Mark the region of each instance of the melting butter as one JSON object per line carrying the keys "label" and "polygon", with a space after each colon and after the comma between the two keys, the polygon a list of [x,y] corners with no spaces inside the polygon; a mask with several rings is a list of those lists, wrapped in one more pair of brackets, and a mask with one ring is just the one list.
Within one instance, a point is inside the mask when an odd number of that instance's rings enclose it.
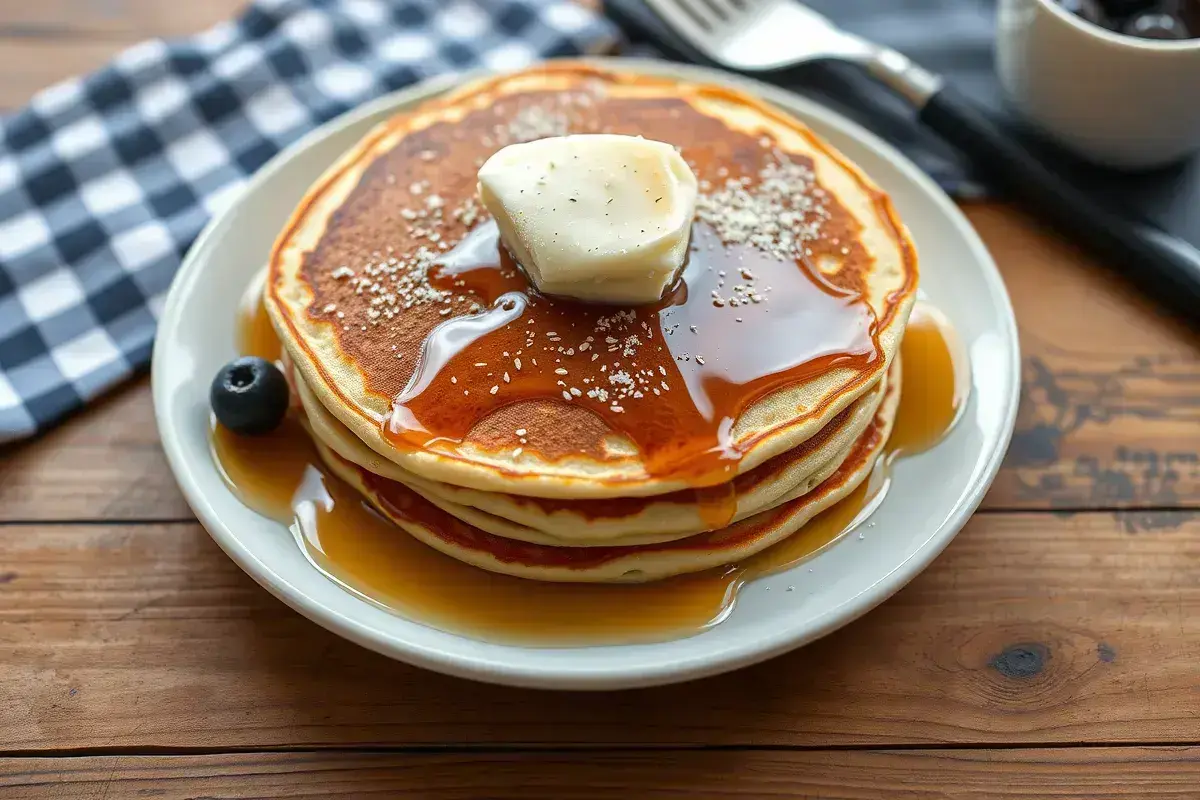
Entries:
{"label": "melting butter", "polygon": [[697,195],[697,181],[689,166],[672,145],[632,136],[597,134],[554,137],[504,147],[487,160],[478,172],[480,198],[496,220],[505,244],[540,292],[590,301],[619,304],[653,303],[672,285],[685,260]]}

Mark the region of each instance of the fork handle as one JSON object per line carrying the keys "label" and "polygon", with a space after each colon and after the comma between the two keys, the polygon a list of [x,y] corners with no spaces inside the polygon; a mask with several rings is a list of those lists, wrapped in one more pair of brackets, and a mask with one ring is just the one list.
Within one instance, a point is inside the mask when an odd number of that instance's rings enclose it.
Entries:
{"label": "fork handle", "polygon": [[926,101],[918,114],[925,125],[969,156],[974,165],[999,188],[1026,203],[1062,230],[1074,235],[1082,244],[1094,250],[1110,267],[1188,321],[1200,322],[1200,252],[1185,242],[1150,226],[1127,219],[1106,208],[1058,174],[1015,141],[966,98],[948,86],[943,86]]}

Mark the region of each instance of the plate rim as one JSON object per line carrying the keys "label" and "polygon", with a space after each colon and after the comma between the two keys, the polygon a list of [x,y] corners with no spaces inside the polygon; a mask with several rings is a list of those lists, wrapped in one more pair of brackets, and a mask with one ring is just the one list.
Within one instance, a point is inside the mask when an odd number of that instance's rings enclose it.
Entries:
{"label": "plate rim", "polygon": [[[766,640],[713,649],[704,654],[648,667],[615,666],[564,669],[562,665],[541,666],[536,662],[499,664],[406,641],[365,624],[315,600],[248,550],[205,498],[180,434],[173,428],[162,374],[169,356],[165,347],[154,347],[150,368],[155,419],[168,463],[184,497],[209,536],[250,577],[291,608],[325,629],[385,656],[440,673],[492,683],[531,688],[605,690],[653,686],[691,680],[739,669],[806,645],[846,625],[881,604],[925,569],[952,541],[975,512],[999,470],[1015,427],[1020,391],[1020,348],[1015,315],[1003,278],[978,233],[950,197],[903,153],[867,128],[811,98],[746,77],[703,66],[621,56],[562,59],[597,66],[738,88],[805,119],[817,118],[886,158],[937,207],[968,245],[997,306],[1005,340],[1010,347],[1011,390],[1003,400],[1002,427],[994,447],[970,487],[941,525],[942,532],[849,600],[821,613],[803,629],[787,628]],[[310,147],[370,117],[402,109],[445,92],[471,80],[510,71],[482,68],[430,78],[371,100],[315,128],[285,148],[247,180],[235,198],[211,218],[188,251],[174,277],[159,319],[159,337],[177,325],[188,289],[198,278],[202,253],[209,248],[246,197]],[[527,652],[543,650],[537,646],[493,644]]]}

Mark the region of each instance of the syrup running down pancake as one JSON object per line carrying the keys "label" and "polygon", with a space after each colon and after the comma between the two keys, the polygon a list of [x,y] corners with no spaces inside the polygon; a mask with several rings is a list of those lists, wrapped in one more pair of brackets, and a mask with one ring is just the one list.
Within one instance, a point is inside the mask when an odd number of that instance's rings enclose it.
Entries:
{"label": "syrup running down pancake", "polygon": [[[317,401],[371,451],[430,485],[570,501],[638,497],[721,486],[816,436],[879,384],[898,349],[916,289],[916,252],[887,199],[859,170],[796,121],[747,96],[721,89],[562,64],[475,83],[380,126],[316,183],[277,242],[270,265],[265,302],[285,349]],[[475,172],[482,161],[504,144],[572,132],[626,133],[672,142],[701,180],[688,262],[679,281],[658,304],[620,308],[592,305],[539,295],[501,246],[475,195]]]}
{"label": "syrup running down pancake", "polygon": [[456,559],[493,572],[542,581],[596,583],[652,581],[741,562],[787,538],[815,516],[847,497],[870,476],[891,432],[900,394],[899,381],[892,384],[873,422],[856,442],[844,462],[812,491],[722,529],[663,543],[600,547],[558,547],[519,541],[485,532],[444,511],[402,483],[374,475],[345,460],[318,441],[317,450],[331,472],[359,490],[382,515],[424,543]]}
{"label": "syrup running down pancake", "polygon": [[340,457],[370,473],[404,484],[433,504],[466,523],[498,536],[554,546],[597,546],[664,542],[723,527],[808,492],[836,471],[879,412],[886,388],[900,381],[900,359],[896,357],[886,379],[802,445],[767,462],[725,484],[701,490],[684,490],[656,496],[570,501],[483,492],[423,479],[379,457],[336,420],[315,398],[299,376],[293,381],[314,439]]}

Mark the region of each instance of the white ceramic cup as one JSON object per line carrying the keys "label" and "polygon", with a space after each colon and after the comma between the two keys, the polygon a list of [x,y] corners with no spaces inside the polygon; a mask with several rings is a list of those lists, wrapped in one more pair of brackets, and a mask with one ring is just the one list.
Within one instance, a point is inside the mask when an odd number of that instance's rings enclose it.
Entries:
{"label": "white ceramic cup", "polygon": [[1000,81],[1014,106],[1033,124],[1061,144],[1089,160],[1114,167],[1132,169],[1155,166],[1175,161],[1200,147],[1200,39],[1172,41],[1141,39],[1111,32],[1075,16],[1051,0],[999,0],[995,67]]}

